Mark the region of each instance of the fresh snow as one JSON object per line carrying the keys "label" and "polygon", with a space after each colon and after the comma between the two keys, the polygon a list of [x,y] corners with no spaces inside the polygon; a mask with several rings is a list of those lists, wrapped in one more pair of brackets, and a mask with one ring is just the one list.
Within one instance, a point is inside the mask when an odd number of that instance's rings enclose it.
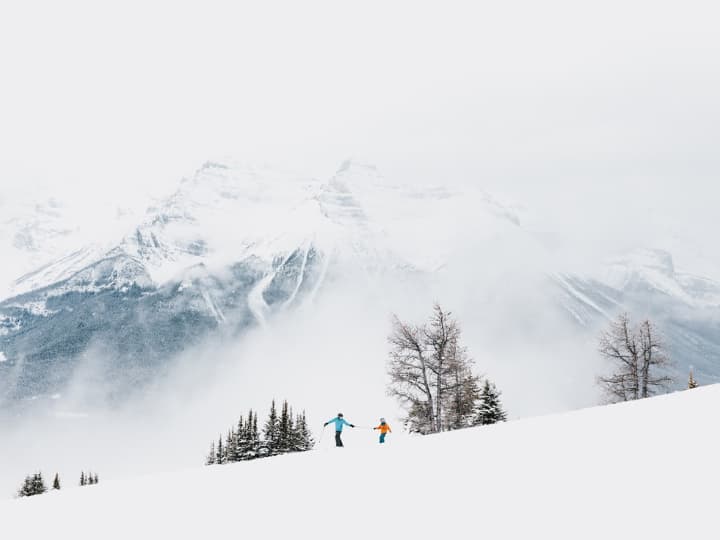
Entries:
{"label": "fresh snow", "polygon": [[[332,433],[326,432],[317,451],[231,465],[206,467],[117,481],[101,477],[101,485],[82,488],[70,487],[78,479],[65,477],[63,491],[21,500],[0,502],[2,536],[29,538],[59,537],[120,539],[137,538],[222,538],[228,535],[244,538],[407,538],[576,539],[675,538],[712,539],[719,537],[715,491],[720,483],[717,456],[720,449],[720,432],[715,428],[720,404],[720,386],[715,385],[641,401],[424,437],[412,437],[395,432],[386,446],[367,446],[359,443],[376,435],[366,427],[346,430],[346,449],[331,448]],[[53,471],[43,471],[50,482]]]}

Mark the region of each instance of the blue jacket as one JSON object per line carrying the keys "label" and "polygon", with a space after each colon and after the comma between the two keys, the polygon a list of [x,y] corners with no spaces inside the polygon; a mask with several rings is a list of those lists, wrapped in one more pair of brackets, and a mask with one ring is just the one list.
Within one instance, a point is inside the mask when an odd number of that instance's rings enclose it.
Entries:
{"label": "blue jacket", "polygon": [[343,418],[335,417],[327,422],[327,424],[335,423],[335,427],[336,431],[341,432],[343,428],[344,424],[345,425],[351,426],[352,425]]}

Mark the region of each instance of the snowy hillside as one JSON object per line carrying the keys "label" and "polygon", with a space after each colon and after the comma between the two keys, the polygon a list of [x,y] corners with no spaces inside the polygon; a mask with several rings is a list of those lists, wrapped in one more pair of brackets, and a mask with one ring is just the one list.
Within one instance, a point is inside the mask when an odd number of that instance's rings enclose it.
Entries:
{"label": "snowy hillside", "polygon": [[560,540],[623,538],[718,538],[714,492],[720,480],[716,465],[720,444],[716,413],[720,405],[720,385],[635,402],[420,438],[393,433],[386,447],[366,445],[375,435],[359,427],[346,433],[346,449],[327,447],[328,433],[319,448],[313,452],[238,464],[191,469],[174,473],[115,481],[107,478],[101,485],[83,488],[67,487],[58,492],[21,500],[0,502],[3,531],[10,536],[39,539],[54,536],[80,538],[220,538],[230,535],[258,538],[551,538]]}

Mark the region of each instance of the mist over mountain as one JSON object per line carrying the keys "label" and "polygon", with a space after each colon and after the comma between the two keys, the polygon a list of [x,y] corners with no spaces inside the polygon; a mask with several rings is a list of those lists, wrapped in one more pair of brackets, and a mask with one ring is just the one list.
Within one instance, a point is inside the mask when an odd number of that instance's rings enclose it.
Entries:
{"label": "mist over mountain", "polygon": [[[251,329],[273,327],[277,319],[300,321],[341,295],[361,297],[371,308],[361,316],[336,304],[333,310],[350,325],[364,325],[364,317],[387,322],[390,312],[420,318],[435,299],[445,303],[460,316],[474,356],[501,382],[517,380],[517,390],[508,390],[509,403],[518,411],[542,410],[541,398],[528,391],[529,381],[540,377],[552,386],[553,410],[586,405],[595,401],[594,376],[600,368],[595,351],[597,332],[621,311],[656,320],[666,335],[676,363],[673,371],[680,385],[691,364],[705,381],[720,381],[720,283],[675,269],[671,253],[646,248],[615,259],[590,276],[565,271],[537,235],[525,228],[519,214],[480,189],[409,185],[393,182],[370,164],[348,160],[328,180],[229,161],[207,162],[168,196],[158,200],[132,225],[125,215],[126,232],[117,235],[118,227],[97,226],[104,233],[89,243],[56,201],[25,209],[3,224],[0,234],[15,239],[6,253],[25,255],[23,266],[37,265],[13,280],[0,304],[0,399],[15,406],[60,406],[69,394],[87,406],[100,403],[121,404],[170,376],[180,356],[196,349],[202,369],[213,371],[218,364],[202,348],[240,342]],[[376,368],[385,362],[382,356],[370,360]]]}

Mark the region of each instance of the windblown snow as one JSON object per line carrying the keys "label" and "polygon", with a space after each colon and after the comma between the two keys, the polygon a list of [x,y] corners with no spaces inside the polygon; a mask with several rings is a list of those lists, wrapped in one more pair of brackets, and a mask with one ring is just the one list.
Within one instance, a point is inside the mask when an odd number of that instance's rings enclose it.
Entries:
{"label": "windblown snow", "polygon": [[346,449],[331,448],[328,433],[313,452],[237,464],[201,468],[119,481],[105,479],[99,486],[63,488],[60,492],[0,504],[2,536],[30,538],[60,537],[121,539],[134,538],[221,538],[229,535],[245,538],[509,538],[596,539],[619,538],[718,538],[718,527],[715,491],[720,481],[717,458],[720,447],[720,431],[715,429],[720,401],[720,386],[716,385],[641,401],[423,437],[393,434],[385,446],[366,446],[375,433],[359,427],[346,433]]}

